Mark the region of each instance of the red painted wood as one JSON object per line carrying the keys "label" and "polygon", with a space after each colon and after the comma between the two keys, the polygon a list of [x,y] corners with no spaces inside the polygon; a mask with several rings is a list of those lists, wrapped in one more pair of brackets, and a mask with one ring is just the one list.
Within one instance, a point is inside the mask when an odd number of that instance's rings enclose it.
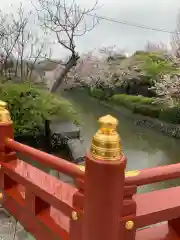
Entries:
{"label": "red painted wood", "polygon": [[68,232],[69,234],[70,226],[70,219],[63,215],[60,211],[55,208],[51,206],[50,209],[47,209],[43,211],[36,216],[36,218],[52,231],[54,233],[59,236],[65,236]]}
{"label": "red painted wood", "polygon": [[16,152],[12,152],[14,151],[7,153],[4,155],[4,161],[6,162],[17,159],[17,155]]}
{"label": "red painted wood", "polygon": [[179,218],[180,214],[180,187],[175,187],[167,189],[161,190],[150,192],[151,193],[138,194],[133,197],[137,204],[137,221],[136,223],[138,228],[146,226],[160,222],[177,218]]}
{"label": "red painted wood", "polygon": [[82,231],[83,217],[80,218],[76,221],[71,220],[70,225],[69,240],[82,240]]}
{"label": "red painted wood", "polygon": [[[122,216],[126,216],[136,212],[136,202],[131,198],[127,198],[123,200],[123,205]],[[75,192],[74,199],[74,207],[80,209],[84,209],[84,194],[80,193],[82,192],[77,192],[76,194]]]}
{"label": "red painted wood", "polygon": [[179,218],[170,220],[169,222],[168,220],[169,227],[174,230],[179,237],[180,239],[180,216]]}
{"label": "red painted wood", "polygon": [[180,176],[180,163],[175,164],[170,165],[155,167],[156,168],[145,169],[141,170],[139,175],[138,176],[130,177],[126,177],[125,181],[125,185],[128,186],[128,185],[133,186],[131,185],[141,186],[146,184],[150,184],[167,180],[179,178]]}
{"label": "red painted wood", "polygon": [[[127,197],[133,196],[137,191],[137,186],[135,185],[133,186],[125,186],[124,189],[124,196]],[[82,179],[76,179],[75,182],[76,185],[79,190],[79,191],[83,193],[84,191],[84,180]]]}
{"label": "red painted wood", "polygon": [[[169,227],[167,223],[163,224],[156,225],[150,228],[142,230],[137,231],[135,240],[180,240],[180,237],[177,236],[174,230]],[[128,238],[127,240],[129,240]]]}
{"label": "red painted wood", "polygon": [[[128,186],[124,188],[124,194],[123,207],[123,211],[122,216],[126,216],[133,213],[134,212],[136,212],[136,204],[132,197],[136,192],[137,191],[137,187],[135,186]],[[84,194],[82,190],[82,183],[84,189],[84,181],[78,180],[77,179],[78,184],[76,185],[81,187],[81,192],[77,192],[74,196],[74,206],[80,208],[80,209],[84,209]]]}
{"label": "red painted wood", "polygon": [[136,214],[136,202],[132,199],[131,198],[123,200],[123,205],[122,216],[127,216],[132,214]]}
{"label": "red painted wood", "polygon": [[136,195],[137,190],[137,186],[125,186],[124,189],[124,196],[125,198],[128,197],[132,197],[135,193]]}
{"label": "red painted wood", "polygon": [[26,211],[22,205],[14,200],[12,197],[8,196],[9,195],[5,193],[4,195],[3,206],[24,226],[24,228],[35,236],[37,240],[58,240],[56,239],[68,240],[68,234],[66,231],[62,230],[61,234],[62,238],[59,238],[59,234],[57,234],[47,227],[47,225],[42,224],[42,222],[38,220],[38,218],[33,216],[30,211]]}
{"label": "red painted wood", "polygon": [[12,139],[14,138],[13,129],[13,123],[11,122],[9,123],[0,123],[0,152],[4,152],[5,150],[5,139],[8,138],[12,138]]}
{"label": "red painted wood", "polygon": [[73,210],[72,204],[73,196],[77,191],[78,190],[74,187],[68,184],[64,183],[56,178],[30,165],[18,159],[7,163],[3,162],[2,163],[2,168],[5,174],[6,174],[10,177],[15,181],[22,184],[23,185],[30,190],[37,196],[43,199],[55,207],[56,207],[66,215],[71,217],[71,213]]}
{"label": "red painted wood", "polygon": [[[70,230],[70,219],[57,209],[51,206],[43,208],[42,203],[44,201],[51,202],[47,197],[41,195],[41,189],[37,193],[34,185],[38,183],[40,188],[44,190],[49,193],[50,188],[57,192],[51,193],[54,197],[58,198],[58,206],[61,210],[61,201],[65,202],[69,206],[73,205],[73,196],[77,189],[67,184],[63,183],[57,179],[35,168],[28,164],[19,160],[15,161],[6,163],[2,163],[1,174],[0,176],[2,180],[4,174],[9,174],[13,180],[6,184],[7,178],[3,181],[4,185],[3,186],[5,195],[14,201],[11,202],[12,208],[16,208],[17,203],[21,208],[21,214],[25,210],[34,217],[36,218],[35,222],[41,222],[48,228],[57,236],[67,235]],[[28,181],[26,180],[18,179],[15,173],[13,174],[8,170],[14,167],[15,162],[18,162],[18,164],[23,164],[21,165],[19,170],[16,164],[16,171],[22,175],[22,172],[29,177]],[[19,191],[17,183],[19,182],[24,183],[28,190],[26,193],[25,199],[23,199]],[[42,201],[40,202],[40,206],[33,206],[38,204],[33,196],[33,192],[38,195],[42,197]],[[27,223],[18,215],[18,220],[21,219],[21,222],[25,227]],[[5,206],[8,211],[12,212],[11,208],[5,202]],[[68,215],[71,216],[71,213],[74,209],[71,206],[71,211]],[[37,211],[37,207],[38,207],[41,211]],[[26,173],[29,172],[29,174]],[[27,182],[30,181],[30,183]]]}
{"label": "red painted wood", "polygon": [[25,206],[26,210],[30,212],[34,215],[36,215],[37,211],[36,206],[36,199],[37,201],[36,197],[32,191],[28,189],[25,189],[24,194],[25,192]]}
{"label": "red painted wood", "polygon": [[20,192],[18,191],[18,187],[17,185],[13,187],[6,190],[4,190],[4,193],[14,199],[14,201],[18,203],[19,204],[24,207],[25,205],[25,201],[22,196]]}
{"label": "red painted wood", "polygon": [[119,223],[118,219],[122,212],[123,205],[124,179],[124,171],[126,163],[124,158],[120,161],[102,161],[93,159],[90,154],[86,156],[86,164],[85,187],[84,207],[83,226],[83,240],[119,240]]}
{"label": "red painted wood", "polygon": [[[48,222],[52,222],[53,219],[57,226],[58,227],[67,231],[69,230],[69,218],[63,215],[60,211],[64,212],[64,213],[70,217],[73,210],[72,204],[73,196],[77,189],[67,184],[63,183],[57,179],[35,168],[28,164],[18,160],[19,161],[14,161],[10,163],[2,163],[3,165],[2,169],[0,170],[5,172],[4,173],[9,175],[15,181],[20,182],[30,190],[37,196],[41,197],[41,199],[52,205],[56,206],[59,210],[51,207],[50,209],[51,217],[46,216]],[[19,197],[16,191],[14,195],[12,193],[12,189],[7,188],[5,191],[10,196],[15,199],[16,203],[20,203],[17,198]],[[41,209],[41,204],[35,207]],[[12,173],[12,169],[17,172]],[[2,177],[2,172],[1,173],[1,179]],[[26,200],[29,202],[29,199]],[[15,188],[13,192],[14,193]],[[30,207],[33,208],[33,206]],[[27,203],[26,206],[27,208]]]}
{"label": "red painted wood", "polygon": [[76,192],[73,197],[73,206],[76,208],[83,210],[84,208],[84,194],[80,192]]}
{"label": "red painted wood", "polygon": [[11,139],[6,139],[6,143],[7,147],[24,154],[32,157],[32,160],[36,159],[35,160],[35,161],[48,166],[49,167],[57,170],[73,177],[80,178],[84,178],[84,172],[81,170],[79,168],[76,164],[71,163],[65,160],[41,151],[25,145],[17,142],[15,140]]}
{"label": "red painted wood", "polygon": [[[0,163],[2,166],[0,170],[0,186],[4,191],[4,196],[3,203],[6,209],[18,219],[25,227],[29,231],[39,240],[59,239],[60,235],[63,240],[135,240],[180,240],[177,236],[180,232],[180,187],[173,188],[142,194],[135,194],[138,186],[180,177],[180,164],[176,164],[148,169],[142,170],[138,176],[124,178],[124,173],[126,162],[124,156],[121,161],[113,162],[94,160],[89,154],[86,159],[86,172],[81,171],[75,164],[70,163],[65,160],[48,154],[17,142],[13,140],[13,128],[12,123],[8,124],[0,124]],[[77,188],[63,182],[18,159],[15,150],[29,156],[36,161],[69,175],[77,179],[76,184]],[[135,229],[166,220],[168,220],[170,224],[163,224],[147,229],[137,231],[135,239]],[[128,220],[134,221],[135,227],[131,230],[125,229],[125,225]],[[77,211],[80,215],[77,221],[71,220],[71,215],[73,210]]]}
{"label": "red painted wood", "polygon": [[[136,230],[137,229],[136,226],[136,219],[135,214],[131,214],[133,215],[130,215],[123,217],[120,219],[119,230],[119,240],[135,240]],[[128,221],[133,221],[134,225],[133,229],[129,230],[126,229],[126,226],[125,226]]]}
{"label": "red painted wood", "polygon": [[81,179],[77,178],[79,179],[75,179],[75,184],[77,188],[78,188],[80,192],[84,192],[84,181],[85,180]]}
{"label": "red painted wood", "polygon": [[[137,206],[135,200],[133,199],[133,195],[135,194],[137,190],[137,186],[126,186],[125,185],[124,190],[123,209],[120,222],[119,235],[119,239],[131,240],[135,240],[136,228],[136,210]],[[134,226],[133,229],[129,230],[126,229],[125,225],[127,221],[132,221],[134,222]],[[123,218],[123,222],[122,220]]]}

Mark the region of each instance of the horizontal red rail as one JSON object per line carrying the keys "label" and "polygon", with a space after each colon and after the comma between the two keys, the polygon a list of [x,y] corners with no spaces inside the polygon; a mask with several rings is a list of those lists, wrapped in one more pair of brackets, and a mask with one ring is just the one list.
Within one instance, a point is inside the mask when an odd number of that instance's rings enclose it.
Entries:
{"label": "horizontal red rail", "polygon": [[167,180],[175,179],[180,177],[180,163],[176,163],[178,164],[173,164],[169,165],[156,167],[154,168],[144,169],[140,171],[139,175],[125,178],[125,185],[133,185],[140,186],[148,184],[150,184]]}
{"label": "horizontal red rail", "polygon": [[51,168],[59,171],[70,176],[77,178],[84,178],[84,172],[78,168],[76,164],[71,163],[63,159],[49,154],[33,148],[26,145],[20,143],[12,139],[7,138],[5,142],[7,147],[12,149],[18,152],[22,153],[31,157],[33,161],[36,161],[47,166]]}
{"label": "horizontal red rail", "polygon": [[[66,216],[70,217],[73,210],[73,197],[77,190],[76,188],[38,169],[18,159],[10,162],[1,162],[2,166],[1,170],[1,174],[9,176],[8,180],[6,176],[4,180],[5,186],[9,183],[9,178],[11,179],[18,184],[22,184],[26,189],[46,202],[60,211]],[[4,187],[4,191],[11,189],[14,185],[9,188]],[[16,198],[12,196],[14,199]]]}
{"label": "horizontal red rail", "polygon": [[[46,236],[37,239],[59,239],[57,236],[62,236],[62,239],[69,239],[68,234],[70,227],[70,221],[72,214],[74,210],[73,203],[73,197],[77,190],[76,188],[30,165],[18,159],[7,162],[1,162],[1,186],[3,189],[3,206],[21,222],[32,234],[36,236],[40,234],[42,235],[43,228],[48,229],[50,233]],[[32,224],[28,221],[36,222],[36,227],[32,228]],[[21,194],[21,190],[23,194],[25,191],[25,197],[23,198]],[[19,184],[25,188],[18,188]],[[42,229],[39,229],[38,225],[42,225]],[[26,220],[27,217],[32,219]],[[53,235],[50,238],[49,235]],[[56,238],[53,237],[55,234]],[[22,215],[23,212],[24,218]]]}
{"label": "horizontal red rail", "polygon": [[[150,184],[163,181],[175,179],[180,177],[180,163],[176,163],[178,164],[173,164],[164,166],[160,166],[152,168],[140,170],[138,175],[125,177],[125,186],[140,186],[148,184]],[[84,181],[81,179],[77,179],[76,181],[78,188],[80,188],[83,192],[84,188]]]}
{"label": "horizontal red rail", "polygon": [[[167,240],[178,240],[180,239],[178,235],[171,227],[167,222],[165,223],[164,223],[152,226],[150,228],[146,228],[142,230],[136,232],[136,240],[142,240],[146,239],[146,240],[150,239]],[[152,235],[152,239],[151,237]]]}
{"label": "horizontal red rail", "polygon": [[180,216],[180,203],[179,205],[180,199],[180,187],[171,187],[173,188],[159,190],[151,192],[139,194],[134,195],[133,199],[134,199],[137,205],[136,214],[136,228],[140,228],[154,224],[174,219],[178,219]]}

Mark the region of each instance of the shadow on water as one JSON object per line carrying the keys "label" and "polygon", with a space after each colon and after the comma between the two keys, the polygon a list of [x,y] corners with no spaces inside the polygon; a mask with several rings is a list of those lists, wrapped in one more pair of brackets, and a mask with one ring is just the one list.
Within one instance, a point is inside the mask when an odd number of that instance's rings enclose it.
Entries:
{"label": "shadow on water", "polygon": [[[135,125],[132,119],[127,117],[123,112],[118,112],[107,107],[103,105],[98,101],[88,96],[85,91],[79,90],[72,90],[74,91],[65,92],[61,93],[76,105],[80,112],[79,116],[82,123],[81,127],[82,131],[82,136],[85,142],[86,149],[89,150],[91,143],[92,138],[99,126],[97,121],[99,117],[107,114],[111,114],[119,120],[118,132],[120,133],[125,154],[128,159],[127,169],[130,170],[137,169],[141,169],[170,164],[176,163],[180,162],[180,140],[174,139],[163,135],[163,134],[155,132],[154,130],[141,126]],[[173,186],[180,185],[179,179],[164,182],[145,186],[139,189],[140,192],[169,187],[169,186]]]}

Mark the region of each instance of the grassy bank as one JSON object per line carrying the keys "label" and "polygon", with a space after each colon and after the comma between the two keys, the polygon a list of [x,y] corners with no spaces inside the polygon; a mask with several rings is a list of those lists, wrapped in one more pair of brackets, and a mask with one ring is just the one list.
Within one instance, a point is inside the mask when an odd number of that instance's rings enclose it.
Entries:
{"label": "grassy bank", "polygon": [[37,135],[44,131],[44,123],[45,119],[53,120],[54,119],[65,120],[69,120],[76,121],[77,113],[73,105],[69,101],[62,97],[58,97],[52,94],[47,91],[32,85],[28,83],[16,84],[10,83],[0,84],[0,99],[8,103],[9,110],[11,114],[12,119],[14,123],[15,135]]}
{"label": "grassy bank", "polygon": [[122,106],[128,109],[133,113],[139,114],[160,120],[167,123],[174,124],[180,124],[180,105],[178,105],[178,104],[173,107],[168,107],[168,106],[156,103],[155,98],[151,98],[140,96],[135,96],[123,94],[116,94],[110,97],[109,98],[105,92],[104,94],[104,91],[100,89],[91,89],[89,92],[90,95],[97,98],[101,100],[108,101],[109,104],[112,104],[117,106]]}

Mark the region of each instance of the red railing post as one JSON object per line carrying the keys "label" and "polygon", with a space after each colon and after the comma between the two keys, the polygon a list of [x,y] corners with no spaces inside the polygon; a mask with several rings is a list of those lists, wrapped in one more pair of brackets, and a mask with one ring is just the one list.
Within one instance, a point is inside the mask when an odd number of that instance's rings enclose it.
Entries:
{"label": "red railing post", "polygon": [[4,160],[5,146],[5,139],[10,138],[14,138],[13,127],[13,122],[11,120],[10,115],[8,110],[6,109],[7,105],[5,102],[0,101],[0,160],[2,161]]}
{"label": "red railing post", "polygon": [[124,180],[126,161],[122,154],[119,136],[115,130],[118,123],[116,119],[108,115],[99,119],[99,122],[103,125],[93,138],[91,153],[87,154],[86,158],[85,173],[85,184],[84,209],[82,231],[82,240],[119,240],[119,234],[120,224],[119,220],[121,216],[123,207]]}
{"label": "red railing post", "polygon": [[[6,109],[7,105],[5,102],[1,101],[0,102],[0,161],[6,161],[10,160],[15,157],[13,152],[8,150],[6,147],[5,140],[8,138],[14,138],[13,123],[11,120],[10,114],[8,110]],[[3,190],[4,190],[6,184],[12,185],[11,184],[6,178],[6,183],[3,169],[0,163],[0,189]],[[3,194],[1,191],[0,195],[1,194],[0,198],[4,200],[3,198]],[[0,203],[3,204],[3,203],[4,202]]]}

